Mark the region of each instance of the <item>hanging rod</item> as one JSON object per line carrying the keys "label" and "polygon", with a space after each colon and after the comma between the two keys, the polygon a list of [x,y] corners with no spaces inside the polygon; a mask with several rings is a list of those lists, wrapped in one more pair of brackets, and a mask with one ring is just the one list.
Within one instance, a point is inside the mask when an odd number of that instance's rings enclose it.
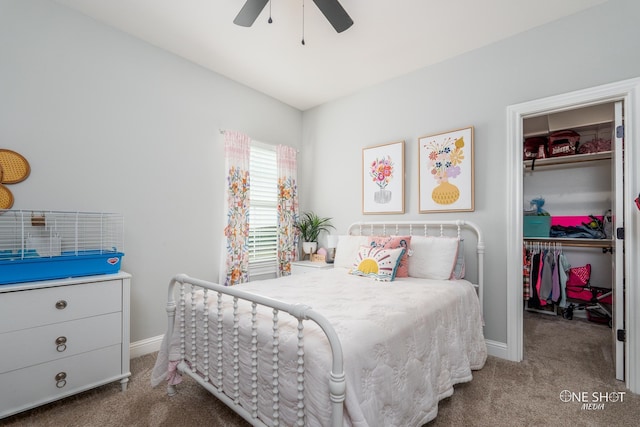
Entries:
{"label": "hanging rod", "polygon": [[599,248],[608,249],[612,248],[614,244],[613,240],[609,239],[604,239],[566,238],[543,238],[527,237],[523,239],[525,242],[554,243],[558,243],[564,246],[574,247],[578,247]]}

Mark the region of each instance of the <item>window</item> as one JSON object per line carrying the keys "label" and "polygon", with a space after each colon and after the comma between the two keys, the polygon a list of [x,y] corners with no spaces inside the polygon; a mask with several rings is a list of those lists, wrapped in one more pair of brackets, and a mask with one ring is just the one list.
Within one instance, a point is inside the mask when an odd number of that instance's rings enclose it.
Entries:
{"label": "window", "polygon": [[276,274],[277,267],[277,163],[275,147],[253,141],[250,147],[250,198],[249,221],[249,267],[251,276],[267,275]]}

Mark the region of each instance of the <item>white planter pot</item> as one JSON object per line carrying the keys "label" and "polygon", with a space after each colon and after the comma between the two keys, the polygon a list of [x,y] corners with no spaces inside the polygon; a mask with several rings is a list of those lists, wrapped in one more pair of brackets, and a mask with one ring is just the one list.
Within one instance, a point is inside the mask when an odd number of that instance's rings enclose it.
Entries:
{"label": "white planter pot", "polygon": [[303,250],[304,254],[308,254],[309,255],[315,253],[317,249],[317,242],[303,242]]}

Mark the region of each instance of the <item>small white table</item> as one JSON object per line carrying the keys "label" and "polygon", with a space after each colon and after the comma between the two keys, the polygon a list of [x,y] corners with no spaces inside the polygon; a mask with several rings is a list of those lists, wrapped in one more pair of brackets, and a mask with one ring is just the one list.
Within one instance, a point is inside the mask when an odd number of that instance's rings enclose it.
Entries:
{"label": "small white table", "polygon": [[308,272],[320,270],[329,269],[333,268],[333,264],[329,264],[324,262],[313,262],[308,260],[306,261],[295,261],[291,263],[291,271],[292,275],[303,274],[310,273]]}

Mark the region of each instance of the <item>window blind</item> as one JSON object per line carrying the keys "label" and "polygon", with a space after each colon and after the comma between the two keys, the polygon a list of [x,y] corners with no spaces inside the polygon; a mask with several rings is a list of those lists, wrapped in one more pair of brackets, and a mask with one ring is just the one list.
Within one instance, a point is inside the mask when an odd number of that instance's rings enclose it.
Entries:
{"label": "window blind", "polygon": [[252,142],[250,149],[250,198],[249,223],[249,268],[252,276],[276,273],[277,269],[277,163],[275,147]]}

